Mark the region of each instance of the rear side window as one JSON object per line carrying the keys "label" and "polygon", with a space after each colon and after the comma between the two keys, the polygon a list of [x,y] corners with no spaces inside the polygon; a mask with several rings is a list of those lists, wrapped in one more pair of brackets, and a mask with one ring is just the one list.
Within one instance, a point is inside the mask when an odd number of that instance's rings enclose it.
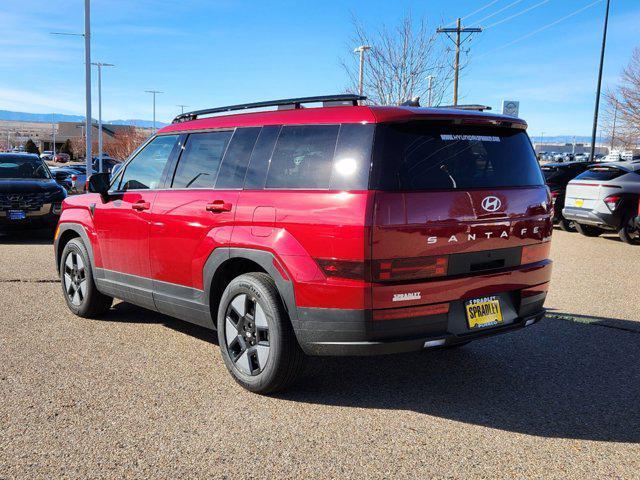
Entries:
{"label": "rear side window", "polygon": [[259,127],[253,128],[237,128],[226,151],[215,186],[216,189],[240,189],[243,185],[250,156],[260,131]]}
{"label": "rear side window", "polygon": [[579,180],[592,180],[605,181],[612,180],[621,176],[629,172],[625,171],[614,167],[594,167],[587,170],[579,175],[574,179]]}
{"label": "rear side window", "polygon": [[229,131],[217,131],[219,132],[198,133],[189,135],[183,152],[177,166],[171,188],[213,188],[221,161],[233,132]]}
{"label": "rear side window", "polygon": [[251,154],[244,185],[244,189],[260,189],[264,188],[268,166],[273,150],[281,128],[281,126],[264,126],[261,130],[254,148]]}
{"label": "rear side window", "polygon": [[267,177],[266,188],[323,189],[329,188],[332,163],[338,137],[339,125],[299,125],[282,127],[271,160]]}
{"label": "rear side window", "polygon": [[421,122],[411,122],[402,124],[389,124],[379,125],[376,140],[375,162],[376,170],[373,187],[388,190],[445,190],[531,186],[544,185],[544,180],[532,147],[526,133],[520,130],[506,128],[426,124]]}

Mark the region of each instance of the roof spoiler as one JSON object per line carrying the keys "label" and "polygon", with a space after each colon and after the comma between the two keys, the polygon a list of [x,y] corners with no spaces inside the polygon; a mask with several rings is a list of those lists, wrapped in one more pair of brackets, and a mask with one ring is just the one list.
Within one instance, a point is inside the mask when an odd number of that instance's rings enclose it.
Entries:
{"label": "roof spoiler", "polygon": [[178,123],[193,120],[203,115],[242,110],[270,107],[276,106],[280,109],[298,109],[303,108],[302,104],[323,102],[323,106],[357,106],[360,101],[366,100],[366,96],[351,94],[337,94],[332,95],[305,97],[275,100],[242,104],[211,108],[184,113],[175,117],[172,123]]}

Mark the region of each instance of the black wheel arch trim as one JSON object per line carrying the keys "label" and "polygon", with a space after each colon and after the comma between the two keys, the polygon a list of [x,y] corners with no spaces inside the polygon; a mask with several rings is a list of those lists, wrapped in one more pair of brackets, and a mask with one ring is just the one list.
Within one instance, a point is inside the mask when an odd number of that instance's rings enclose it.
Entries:
{"label": "black wheel arch trim", "polygon": [[209,306],[210,302],[214,278],[220,267],[226,262],[233,259],[244,259],[252,261],[257,264],[268,274],[273,278],[284,305],[290,318],[295,331],[298,325],[298,316],[294,290],[292,282],[288,279],[284,279],[278,269],[274,266],[274,262],[280,263],[272,253],[267,251],[247,248],[229,247],[219,247],[212,252],[205,264],[203,271],[203,280],[205,288],[205,300]]}
{"label": "black wheel arch trim", "polygon": [[89,254],[89,259],[92,271],[95,271],[94,257],[93,248],[88,235],[84,226],[78,223],[66,222],[58,225],[58,233],[54,242],[54,250],[56,265],[56,270],[59,274],[60,260],[60,256],[62,252],[60,248],[60,240],[64,237],[66,237],[65,232],[70,230],[76,233],[82,240]]}

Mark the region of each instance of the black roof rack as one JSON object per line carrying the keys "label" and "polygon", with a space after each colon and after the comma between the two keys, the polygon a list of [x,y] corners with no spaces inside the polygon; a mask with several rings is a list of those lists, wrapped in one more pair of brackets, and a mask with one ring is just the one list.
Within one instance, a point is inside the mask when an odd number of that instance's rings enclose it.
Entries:
{"label": "black roof rack", "polygon": [[322,102],[327,106],[345,105],[350,104],[354,106],[358,105],[359,101],[366,100],[365,96],[350,94],[338,94],[336,95],[331,95],[295,98],[258,102],[219,107],[205,109],[184,113],[175,117],[172,123],[178,123],[193,120],[202,115],[232,111],[276,106],[280,107],[285,106],[295,109],[302,108],[302,104]]}
{"label": "black roof rack", "polygon": [[469,104],[467,105],[445,105],[434,107],[436,108],[457,109],[464,110],[479,111],[481,112],[487,110],[491,110],[493,109],[489,106],[477,104]]}

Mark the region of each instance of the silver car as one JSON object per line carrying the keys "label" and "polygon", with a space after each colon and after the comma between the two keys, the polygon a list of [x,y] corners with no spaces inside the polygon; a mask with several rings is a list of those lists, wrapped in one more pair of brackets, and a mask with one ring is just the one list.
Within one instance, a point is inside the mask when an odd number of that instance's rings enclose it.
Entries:
{"label": "silver car", "polygon": [[567,219],[575,222],[577,230],[585,236],[597,236],[606,231],[617,231],[622,241],[640,246],[640,160],[630,162],[615,162],[603,164],[596,164],[572,180],[567,186],[563,216]]}

